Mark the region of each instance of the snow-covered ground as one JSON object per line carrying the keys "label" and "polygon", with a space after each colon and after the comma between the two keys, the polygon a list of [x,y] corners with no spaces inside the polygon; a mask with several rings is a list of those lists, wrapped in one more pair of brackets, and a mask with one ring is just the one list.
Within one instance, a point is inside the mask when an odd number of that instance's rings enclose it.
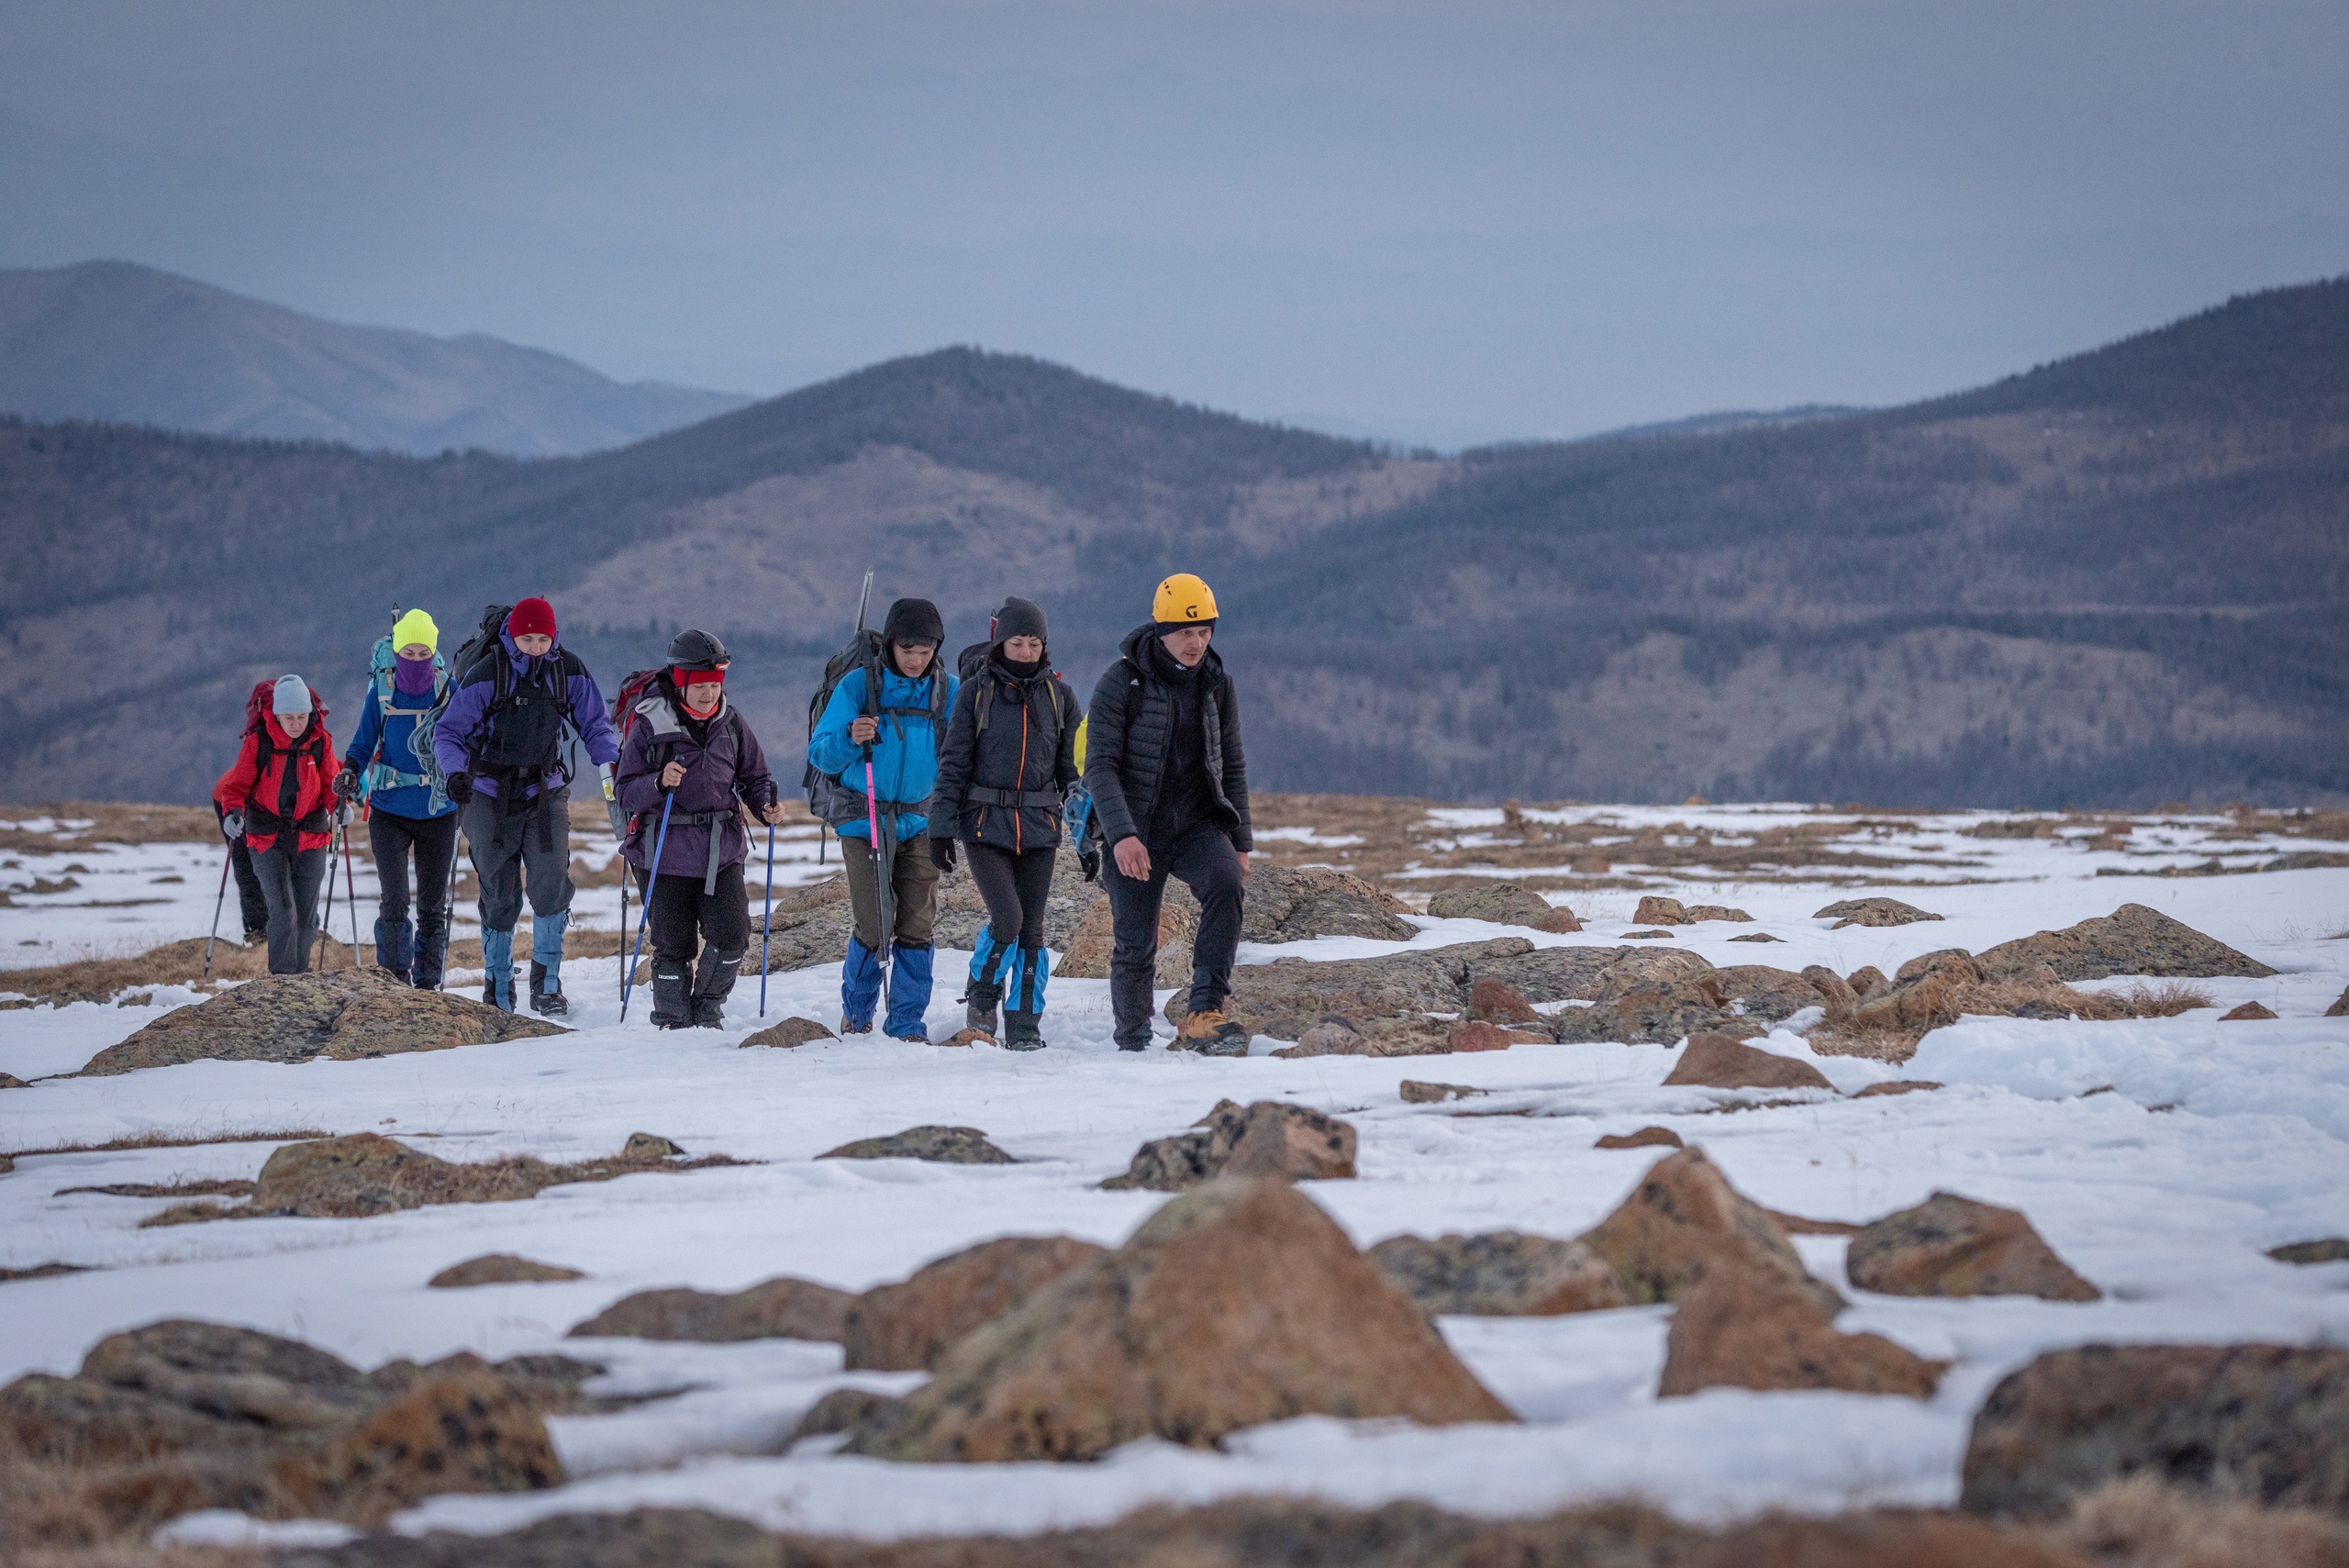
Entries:
{"label": "snow-covered ground", "polygon": [[[1674,1054],[1660,1046],[1534,1046],[1453,1058],[1223,1061],[1113,1051],[1105,983],[1055,980],[1042,1053],[919,1048],[869,1036],[785,1051],[736,1049],[759,1020],[756,978],[737,988],[726,1031],[655,1034],[638,1010],[618,1024],[617,959],[572,964],[575,1033],[351,1063],[201,1063],[0,1092],[0,1150],[299,1129],[384,1131],[445,1157],[608,1155],[637,1129],[758,1163],[552,1188],[530,1202],[440,1207],[363,1220],[275,1219],[138,1230],[166,1201],[57,1193],[72,1186],[254,1175],[269,1141],[22,1157],[0,1184],[0,1268],[64,1261],[93,1272],[0,1284],[0,1376],[72,1370],[95,1338],[168,1315],[207,1318],[301,1337],[356,1362],[562,1349],[608,1363],[611,1391],[695,1388],[620,1412],[553,1422],[573,1483],[551,1494],[435,1498],[397,1527],[497,1531],[551,1512],[687,1502],[789,1528],[880,1535],[1103,1522],[1138,1505],[1253,1491],[1313,1492],[1354,1504],[1412,1496],[1495,1514],[1639,1492],[1689,1516],[1954,1499],[1969,1418],[1994,1380],[2043,1350],[2093,1340],[2349,1340],[2349,1262],[2291,1268],[2262,1255],[2277,1243],[2349,1232],[2349,1019],[2321,1017],[2349,978],[2349,868],[2185,878],[2097,877],[2099,865],[2250,863],[2319,846],[2301,837],[2205,842],[2228,818],[2146,820],[2119,851],[2058,840],[1961,838],[1975,816],[1905,819],[1891,848],[1977,862],[1920,887],[1912,867],[1881,890],[1948,917],[1899,929],[1832,930],[1811,911],[1855,890],[1847,868],[1815,881],[1656,880],[1653,891],[1748,908],[1758,923],[1681,928],[1669,939],[1719,963],[1883,968],[1939,947],[1980,948],[2142,901],[2276,966],[2273,979],[2202,981],[2219,1006],[2161,1020],[2101,1023],[1972,1019],[1933,1034],[1907,1067],[1811,1054],[1789,1033],[1762,1043],[1815,1062],[1842,1090],[1896,1075],[1943,1081],[1943,1092],[1730,1110],[1760,1096],[1659,1086]],[[1359,1179],[1305,1187],[1364,1245],[1402,1231],[1582,1231],[1617,1205],[1657,1151],[1593,1150],[1598,1136],[1660,1122],[1708,1151],[1742,1191],[1778,1210],[1862,1221],[1943,1188],[2020,1208],[2106,1298],[2096,1304],[1854,1296],[1842,1321],[1957,1363],[1931,1402],[1820,1393],[1653,1397],[1668,1312],[1652,1307],[1542,1319],[1443,1319],[1451,1343],[1526,1424],[1439,1430],[1306,1418],[1242,1434],[1219,1453],[1141,1442],[1096,1465],[907,1466],[777,1445],[807,1405],[841,1384],[901,1390],[915,1377],[841,1373],[837,1347],[775,1341],[723,1347],[562,1340],[565,1328],[628,1292],[673,1284],[729,1290],[785,1273],[863,1289],[990,1236],[1062,1232],[1114,1243],[1163,1198],[1097,1189],[1144,1140],[1179,1130],[1224,1097],[1292,1099],[1347,1118],[1360,1131]],[[74,873],[82,886],[0,907],[0,951],[50,953],[203,934],[218,869],[217,847],[156,845],[11,857],[0,885]],[[149,1004],[0,1011],[0,1070],[28,1079],[69,1071],[194,993],[161,992]],[[1023,1162],[996,1168],[813,1160],[833,1145],[926,1122],[978,1126]],[[1513,934],[1550,946],[1617,941],[1638,895],[1571,896],[1589,929],[1564,937],[1464,921],[1423,921],[1418,947]],[[437,1269],[492,1251],[584,1269],[578,1282],[426,1290]],[[1702,820],[1718,838],[1815,817],[1795,807],[1619,810],[1625,827]],[[765,1017],[838,1018],[836,974],[812,970],[771,980]],[[1402,944],[1337,939],[1242,950],[1241,962],[1365,955]],[[1408,1076],[1493,1090],[1467,1104],[1405,1106],[1396,1089]],[[932,1034],[954,1029],[963,955],[941,952]],[[1800,1238],[1809,1266],[1841,1284],[1841,1240]],[[1445,812],[1463,838],[1500,824],[1499,812]],[[2220,1024],[2219,1011],[2255,998],[2279,1018]]]}

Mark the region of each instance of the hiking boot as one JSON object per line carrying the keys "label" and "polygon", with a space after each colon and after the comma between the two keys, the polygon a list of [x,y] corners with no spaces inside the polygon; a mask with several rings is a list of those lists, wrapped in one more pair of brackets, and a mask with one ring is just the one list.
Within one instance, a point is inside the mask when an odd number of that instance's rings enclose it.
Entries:
{"label": "hiking boot", "polygon": [[532,1013],[544,1017],[565,1017],[568,1012],[567,1001],[561,991],[559,979],[551,977],[545,966],[534,961],[531,965],[529,981],[529,1002]]}
{"label": "hiking boot", "polygon": [[890,1037],[905,1042],[927,1045],[931,1043],[924,1028],[916,1024],[911,1032],[898,1033]]}
{"label": "hiking boot", "polygon": [[843,1038],[852,1035],[870,1034],[873,1030],[874,1023],[870,1016],[858,1020],[843,1016],[841,1020],[838,1032]]}
{"label": "hiking boot", "polygon": [[1184,1018],[1168,1049],[1195,1051],[1203,1055],[1243,1058],[1249,1053],[1250,1033],[1218,1008],[1193,1012]]}
{"label": "hiking boot", "polygon": [[260,946],[266,947],[267,934],[266,927],[246,929],[243,937],[243,945],[250,947]]}
{"label": "hiking boot", "polygon": [[1038,1013],[1007,1012],[1004,1016],[1006,1032],[1002,1039],[1003,1049],[1025,1051],[1043,1049],[1046,1045],[1040,1029],[1041,1017]]}
{"label": "hiking boot", "polygon": [[970,984],[963,999],[966,1005],[966,1025],[992,1039],[1003,1039],[996,1018],[997,1006],[1003,992],[999,985],[988,985],[975,981]]}
{"label": "hiking boot", "polygon": [[724,1020],[722,1006],[718,999],[712,997],[696,996],[691,999],[692,1006],[691,1025],[696,1028],[722,1029]]}
{"label": "hiking boot", "polygon": [[692,1012],[688,993],[690,972],[683,962],[663,958],[655,960],[652,973],[653,1006],[651,1018],[658,1029],[670,1029],[691,1027]]}

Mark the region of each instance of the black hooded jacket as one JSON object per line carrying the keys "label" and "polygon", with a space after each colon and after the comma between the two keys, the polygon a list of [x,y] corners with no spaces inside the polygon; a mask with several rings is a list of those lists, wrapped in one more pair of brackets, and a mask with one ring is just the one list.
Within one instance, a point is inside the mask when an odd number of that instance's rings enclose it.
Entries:
{"label": "black hooded jacket", "polygon": [[[1129,836],[1149,839],[1153,825],[1170,834],[1188,822],[1152,823],[1162,799],[1189,800],[1199,817],[1223,827],[1241,853],[1252,850],[1244,754],[1240,736],[1235,688],[1212,646],[1191,675],[1196,700],[1190,700],[1159,670],[1156,627],[1146,623],[1123,640],[1120,658],[1100,677],[1090,709],[1085,775],[1107,842],[1113,846]],[[1177,756],[1196,755],[1197,776],[1169,778]],[[1174,734],[1178,711],[1197,712],[1197,736]]]}
{"label": "black hooded jacket", "polygon": [[1075,731],[1083,716],[1069,687],[1051,670],[1048,657],[1025,679],[1005,666],[999,642],[964,651],[963,682],[948,724],[929,819],[932,838],[957,838],[1017,852],[1060,845],[1062,799],[1078,777],[1074,756]]}

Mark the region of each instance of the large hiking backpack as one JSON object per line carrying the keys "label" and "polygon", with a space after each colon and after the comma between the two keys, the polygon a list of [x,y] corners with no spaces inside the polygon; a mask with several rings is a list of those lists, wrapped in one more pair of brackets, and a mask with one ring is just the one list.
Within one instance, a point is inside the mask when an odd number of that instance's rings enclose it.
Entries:
{"label": "large hiking backpack", "polygon": [[[948,681],[935,658],[931,666],[932,696],[927,708],[883,707],[879,701],[883,683],[884,644],[880,631],[864,628],[827,662],[821,681],[811,697],[808,711],[808,734],[810,741],[838,684],[851,670],[862,669],[865,673],[863,701],[860,712],[863,717],[919,717],[928,718],[941,747],[946,733]],[[818,770],[811,760],[805,768],[802,784],[812,812],[821,822],[835,825],[866,820],[867,804],[864,794]]]}
{"label": "large hiking backpack", "polygon": [[[312,723],[291,748],[279,748],[264,720],[269,711],[275,680],[266,677],[256,684],[247,696],[245,734],[256,737],[256,782],[280,751],[297,759],[306,752],[322,774],[330,775],[333,770],[328,766],[325,721],[329,712],[320,694],[305,683],[312,703]],[[324,808],[291,825],[297,831],[324,832],[331,822],[331,812]]]}
{"label": "large hiking backpack", "polygon": [[[438,815],[446,805],[445,782],[432,746],[432,732],[446,704],[451,685],[446,662],[436,653],[433,660],[435,677],[433,695],[422,708],[398,706],[395,676],[396,651],[389,633],[376,641],[371,661],[371,674],[380,714],[385,722],[379,728],[375,753],[361,776],[359,799],[365,802],[375,791],[419,785],[429,788],[429,813]],[[416,717],[407,742],[408,759],[385,761],[383,740],[393,714]],[[399,765],[401,761],[413,762],[412,767]]]}
{"label": "large hiking backpack", "polygon": [[[657,694],[662,666],[631,672],[620,684],[612,700],[611,717],[617,740],[623,757],[634,727],[641,717],[638,710],[646,697]],[[607,800],[607,809],[614,813],[616,837],[625,844],[638,832],[639,814],[628,814],[624,820],[619,820],[617,805]],[[665,764],[669,758],[662,756],[653,760],[656,774]]]}
{"label": "large hiking backpack", "polygon": [[[451,665],[454,685],[471,684],[486,662],[495,687],[482,716],[484,740],[489,738],[493,722],[516,705],[517,690],[512,661],[506,657],[502,636],[512,606],[493,604],[486,606],[478,629],[461,645]],[[557,647],[553,676],[558,687],[556,697],[567,721],[568,681],[586,673],[584,663],[570,650]],[[492,776],[546,773],[545,766],[525,763],[498,768],[475,767],[474,771]],[[559,719],[548,753],[560,771],[562,723]],[[478,743],[474,744],[473,762],[479,762]]]}

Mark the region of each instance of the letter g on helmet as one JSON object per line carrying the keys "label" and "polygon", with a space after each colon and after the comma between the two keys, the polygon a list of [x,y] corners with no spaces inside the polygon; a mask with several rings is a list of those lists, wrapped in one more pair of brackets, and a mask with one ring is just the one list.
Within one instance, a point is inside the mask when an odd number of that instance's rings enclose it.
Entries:
{"label": "letter g on helmet", "polygon": [[1195,574],[1176,573],[1165,579],[1158,585],[1153,598],[1152,619],[1161,624],[1210,623],[1218,618],[1216,600],[1207,584]]}

